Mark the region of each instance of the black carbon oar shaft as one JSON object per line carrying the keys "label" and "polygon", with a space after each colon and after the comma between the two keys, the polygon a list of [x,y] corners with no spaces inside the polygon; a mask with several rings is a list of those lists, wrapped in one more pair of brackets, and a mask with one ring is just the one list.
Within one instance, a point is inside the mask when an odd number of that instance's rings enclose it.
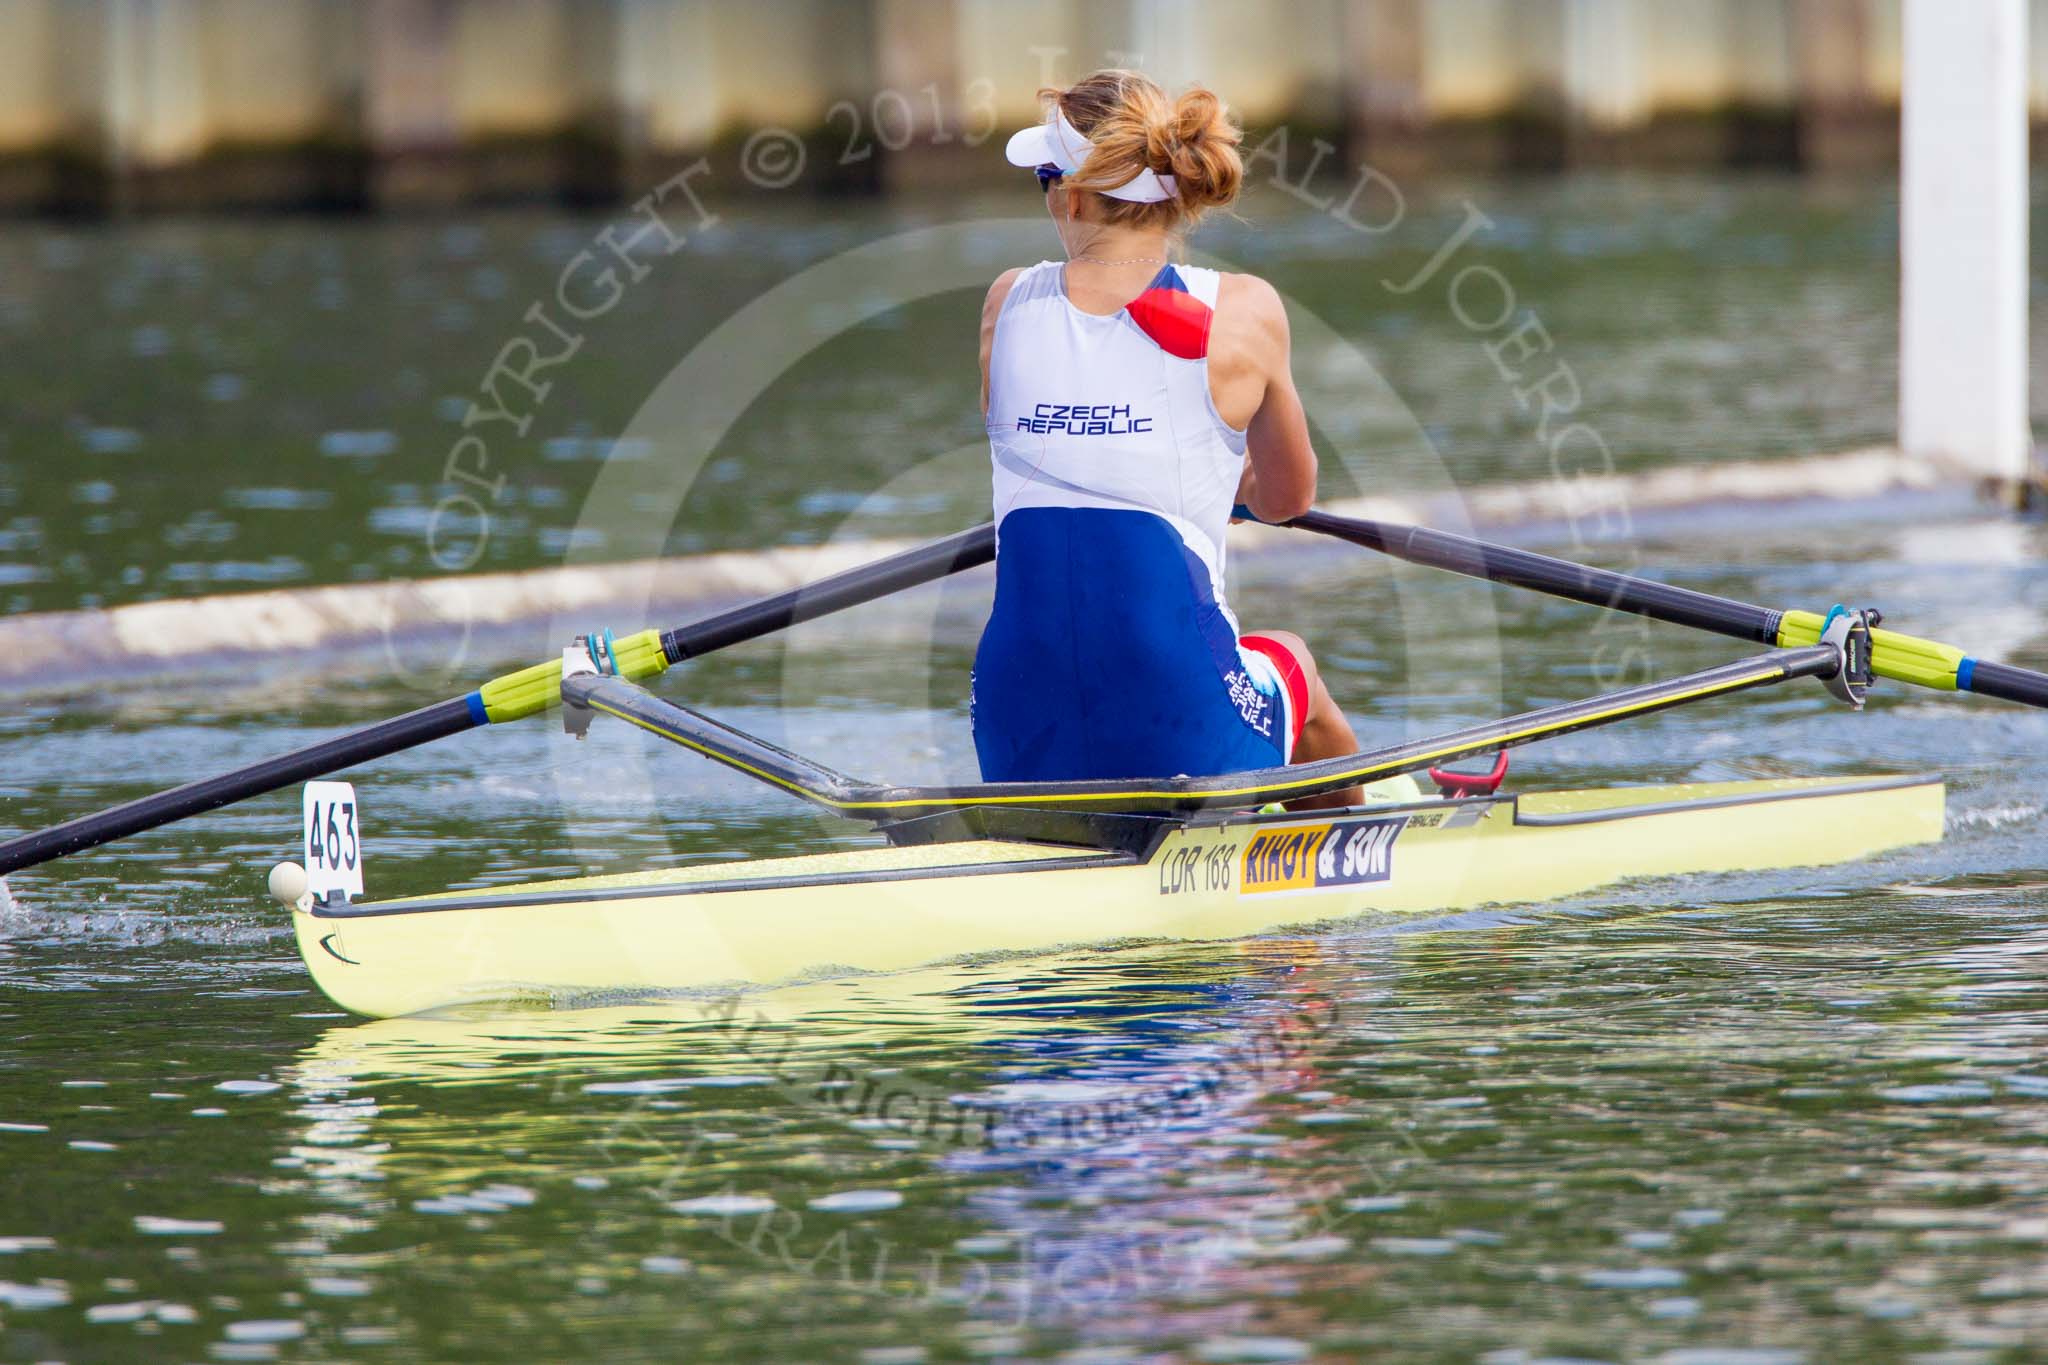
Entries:
{"label": "black carbon oar shaft", "polygon": [[71,853],[317,777],[474,728],[478,724],[465,698],[454,698],[224,774],[182,785],[0,843],[0,876]]}
{"label": "black carbon oar shaft", "polygon": [[[236,770],[159,792],[0,843],[0,876],[248,798],[313,779],[486,724],[532,714],[559,702],[560,662],[556,660],[497,679],[472,692]],[[990,523],[826,578],[802,588],[766,597],[662,634],[658,645],[670,664],[708,653],[989,562],[994,557],[995,527]],[[648,671],[659,671],[663,662],[648,657]]]}
{"label": "black carbon oar shaft", "polygon": [[[1779,647],[1795,647],[1817,642],[1827,617],[1811,612],[1773,609],[1441,531],[1312,511],[1283,524],[1343,540],[1411,562],[1591,605]],[[2048,709],[2048,674],[2014,665],[1978,660],[1956,647],[1878,627],[1871,631],[1873,672],[1881,676],[1937,690],[1964,691]]]}

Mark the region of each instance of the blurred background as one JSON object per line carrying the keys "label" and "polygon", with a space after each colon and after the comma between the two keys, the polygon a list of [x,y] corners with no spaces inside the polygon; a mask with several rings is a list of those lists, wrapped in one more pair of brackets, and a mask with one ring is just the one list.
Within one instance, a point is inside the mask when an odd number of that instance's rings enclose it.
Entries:
{"label": "blurred background", "polygon": [[[1450,481],[1468,489],[1552,477],[1535,416],[1440,290],[1392,290],[1481,214],[1465,251],[1508,282],[1517,324],[1537,317],[1618,471],[1640,473],[1900,445],[1900,151],[1909,12],[1898,0],[1126,0],[1092,3],[884,0],[0,0],[0,611],[92,610],[147,599],[397,578],[819,541],[866,505],[889,534],[947,531],[985,512],[971,340],[978,290],[909,302],[818,348],[746,411],[661,539],[634,539],[581,512],[599,468],[648,453],[624,434],[653,387],[719,326],[778,283],[851,247],[912,228],[1037,217],[1036,187],[1002,163],[1000,139],[1037,115],[1036,90],[1114,63],[1219,88],[1246,121],[1249,176],[1237,213],[1207,223],[1192,245],[1223,264],[1264,272],[1332,331],[1298,368],[1335,374],[1336,349],[1367,358]],[[681,244],[591,324],[518,429],[492,433],[488,498],[451,521],[449,499],[479,494],[448,471],[474,404],[506,386],[490,369],[592,243],[647,225],[631,205],[658,190]],[[2010,470],[2025,439],[2027,337],[1999,335],[1999,396],[1981,404],[1961,383],[1992,362],[1952,346],[1983,310],[1921,328],[1964,374],[1932,372],[1920,390],[2000,413],[1995,468]],[[1357,458],[1329,464],[1329,497],[1407,488],[1416,441],[1373,434],[1364,400],[1338,386],[1311,415]],[[2000,4],[2019,154],[2001,174],[2027,199],[2023,123],[2048,111],[2048,61],[2017,52],[2048,2]],[[1985,282],[2021,331],[2048,323],[2024,277],[2026,204],[2006,206],[2014,248]],[[1966,119],[1932,161],[1987,166]],[[1928,259],[1972,259],[1959,229],[1936,225]],[[876,501],[879,490],[960,450],[946,473]],[[1969,185],[1929,190],[1931,203],[1976,203]]]}
{"label": "blurred background", "polygon": [[[685,161],[772,123],[812,141],[806,184],[877,191],[1000,175],[1000,162],[965,145],[1033,115],[1035,88],[1108,63],[1142,66],[1166,84],[1217,80],[1256,130],[1292,124],[1334,144],[1333,172],[1365,156],[1384,169],[1492,168],[1555,171],[1608,164],[1856,170],[1894,157],[1901,82],[1901,0],[1038,0],[754,0],[5,0],[0,5],[0,207],[11,212],[95,213],[193,207],[362,210],[522,199],[584,203],[628,197],[666,161]],[[2031,73],[2033,114],[2048,112],[2048,65],[2036,54]]]}

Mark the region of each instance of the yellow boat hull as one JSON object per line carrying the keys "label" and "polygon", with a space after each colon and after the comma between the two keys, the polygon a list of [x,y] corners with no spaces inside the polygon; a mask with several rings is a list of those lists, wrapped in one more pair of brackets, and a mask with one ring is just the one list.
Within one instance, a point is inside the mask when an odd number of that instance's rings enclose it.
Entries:
{"label": "yellow boat hull", "polygon": [[1226,939],[1338,920],[1407,917],[1561,898],[1629,878],[1835,864],[1942,838],[1945,794],[1939,778],[1781,780],[1613,789],[1373,807],[1308,816],[1235,814],[1178,824],[1146,855],[994,841],[850,850],[741,864],[718,864],[294,911],[299,948],[317,984],[342,1008],[389,1017],[495,998],[562,1001],[743,983],[770,984],[833,971],[890,972],[949,959],[1137,939]]}

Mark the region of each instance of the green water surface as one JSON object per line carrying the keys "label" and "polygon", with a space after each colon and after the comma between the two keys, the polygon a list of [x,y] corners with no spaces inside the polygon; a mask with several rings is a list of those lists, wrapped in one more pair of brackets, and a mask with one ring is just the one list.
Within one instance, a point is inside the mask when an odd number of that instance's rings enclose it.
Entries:
{"label": "green water surface", "polygon": [[[297,796],[286,792],[15,878],[0,924],[0,1359],[1079,1361],[2031,1361],[2048,1338],[2046,718],[1989,703],[1888,689],[1854,717],[1809,684],[1573,736],[1516,761],[1527,788],[1854,772],[1950,774],[1948,838],[1845,868],[1623,886],[1568,902],[1226,945],[1143,945],[717,997],[369,1023],[340,1015],[312,989],[262,877],[296,845]],[[462,396],[595,220],[514,214],[435,223],[202,223],[0,228],[0,564],[10,611],[415,573]],[[1888,436],[1894,240],[1887,196],[1792,181],[1479,182],[1418,199],[1410,228],[1365,246],[1268,194],[1210,243],[1267,271],[1374,359],[1461,482],[1543,477],[1527,416],[1466,327],[1436,303],[1355,282],[1419,268],[1471,198],[1498,224],[1484,250],[1554,334],[1623,466],[1799,454]],[[351,773],[363,796],[376,894],[859,842],[741,779],[602,725],[581,746],[540,722],[468,736]],[[911,478],[932,457],[974,444],[970,294],[907,307],[810,357],[748,413],[675,524],[670,549],[771,545],[873,524],[948,530],[980,516],[975,477]],[[1318,549],[1246,560],[1232,593],[1245,622],[1300,629],[1369,740],[1589,694],[1610,682],[1588,613]],[[0,826],[29,829],[444,696],[442,672],[332,657],[248,678],[166,679],[18,699],[0,714]],[[1924,524],[1788,513],[1642,524],[1592,548],[1693,586],[1773,603],[1880,602],[1894,623],[2048,666],[2041,530],[1949,503]],[[752,207],[626,301],[560,378],[528,440],[502,446],[510,490],[484,568],[541,565],[564,555],[588,488],[651,385],[730,313],[799,266],[940,211]],[[689,665],[662,686],[855,774],[923,781],[967,774],[966,675],[987,585],[972,582]],[[1739,644],[1632,625],[1621,637],[1658,676],[1737,656]],[[478,678],[507,663],[485,642],[462,666]]]}

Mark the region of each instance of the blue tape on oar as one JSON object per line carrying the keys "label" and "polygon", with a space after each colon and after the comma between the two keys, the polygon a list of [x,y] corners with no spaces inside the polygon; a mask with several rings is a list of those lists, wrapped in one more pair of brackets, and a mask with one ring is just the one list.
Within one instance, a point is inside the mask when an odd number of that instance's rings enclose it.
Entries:
{"label": "blue tape on oar", "polygon": [[616,659],[614,635],[610,629],[598,628],[587,632],[584,637],[586,652],[596,670],[603,676],[617,676],[619,672]]}
{"label": "blue tape on oar", "polygon": [[1964,656],[1957,665],[1955,678],[1957,690],[1971,691],[1971,681],[1977,665],[1977,661],[1974,657]]}

